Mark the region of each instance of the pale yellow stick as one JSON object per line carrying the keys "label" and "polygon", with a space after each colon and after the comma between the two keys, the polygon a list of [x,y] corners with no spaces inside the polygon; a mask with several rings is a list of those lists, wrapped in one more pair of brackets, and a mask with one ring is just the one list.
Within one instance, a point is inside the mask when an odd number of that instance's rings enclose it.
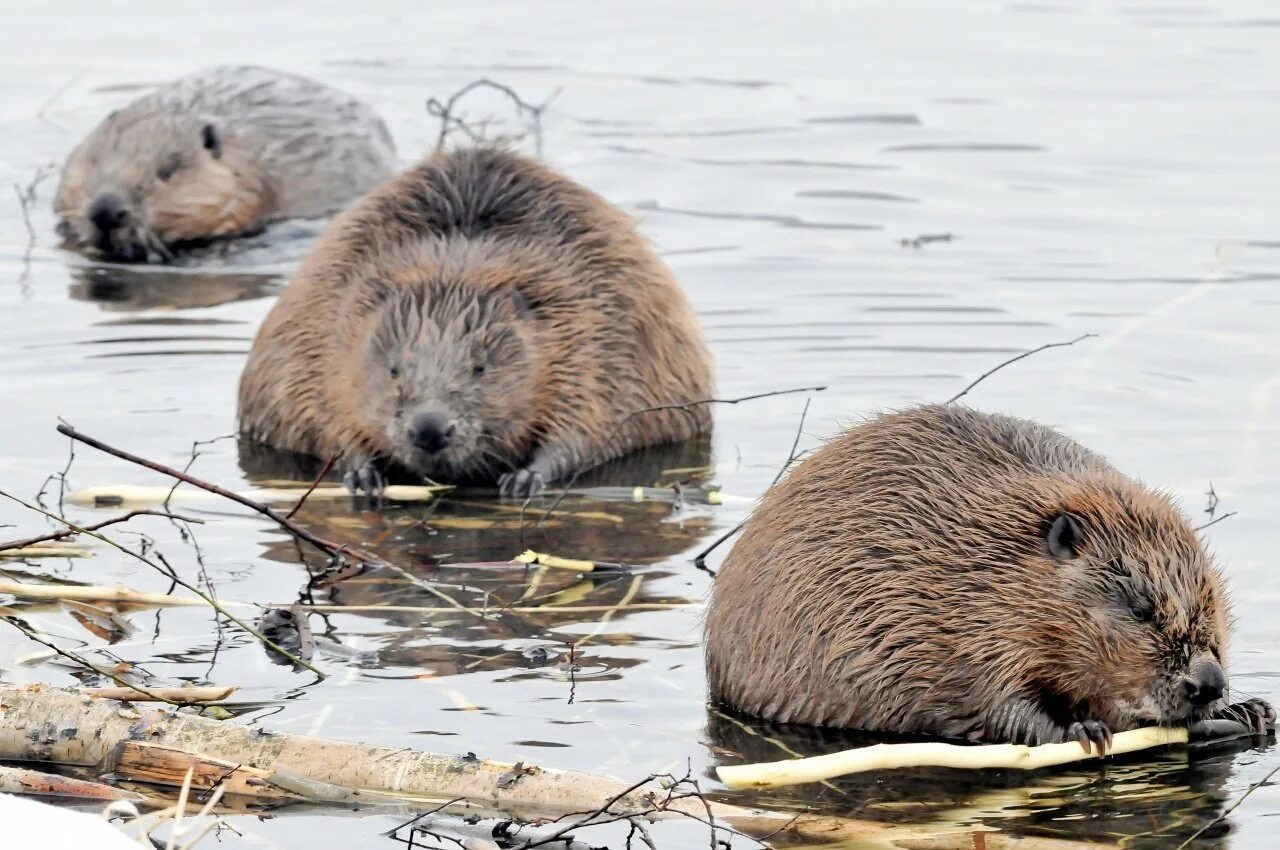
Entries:
{"label": "pale yellow stick", "polygon": [[578,572],[590,572],[596,569],[595,563],[591,561],[564,558],[544,553],[539,553],[532,550],[527,550],[511,560],[516,563],[527,564],[535,564],[546,567],[572,570]]}
{"label": "pale yellow stick", "polygon": [[[31,599],[103,601],[167,607],[206,606],[206,601],[193,596],[179,596],[141,592],[120,586],[116,587],[41,584],[7,581],[0,581],[0,594],[10,594],[19,598]],[[243,604],[232,602],[227,604],[235,606]]]}
{"label": "pale yellow stick", "polygon": [[23,559],[49,557],[64,557],[81,558],[88,557],[92,554],[89,549],[83,546],[67,545],[45,545],[37,544],[28,547],[0,550],[0,558]]}
{"label": "pale yellow stick", "polygon": [[[723,783],[733,789],[776,787],[821,781],[844,775],[875,770],[911,767],[944,767],[968,769],[996,768],[1029,770],[1099,758],[1096,748],[1087,752],[1076,742],[1043,745],[1034,747],[1011,744],[968,746],[927,742],[900,744],[881,744],[808,758],[768,763],[718,767],[716,772]],[[1145,727],[1115,734],[1112,746],[1108,747],[1107,755],[1118,755],[1155,747],[1187,742],[1188,734],[1185,728]]]}
{"label": "pale yellow stick", "polygon": [[[166,504],[213,502],[220,501],[225,497],[197,488],[180,486],[176,490],[171,486],[100,485],[77,490],[66,498],[71,504],[82,507],[125,507],[156,506]],[[429,501],[438,493],[452,488],[445,486],[389,485],[383,492],[384,498],[394,501]],[[244,491],[240,495],[259,502],[281,504],[296,503],[308,492],[305,486],[297,488],[263,488]],[[344,486],[319,486],[307,496],[308,501],[316,500],[348,498],[352,495]]]}
{"label": "pale yellow stick", "polygon": [[110,687],[85,689],[82,692],[91,697],[129,702],[165,700],[182,703],[204,703],[219,702],[229,698],[238,688],[231,686],[190,686],[188,687],[169,687],[149,688],[146,694],[125,687]]}

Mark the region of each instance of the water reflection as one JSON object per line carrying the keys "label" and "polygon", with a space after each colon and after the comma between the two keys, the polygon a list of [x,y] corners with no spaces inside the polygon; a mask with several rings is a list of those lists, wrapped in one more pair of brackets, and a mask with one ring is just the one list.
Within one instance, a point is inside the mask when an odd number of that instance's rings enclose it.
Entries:
{"label": "water reflection", "polygon": [[[688,550],[713,529],[704,483],[711,471],[710,439],[704,438],[636,452],[581,475],[566,498],[555,506],[555,494],[532,502],[527,509],[517,500],[498,500],[492,489],[464,488],[426,503],[375,504],[365,496],[305,503],[294,518],[332,542],[368,549],[394,564],[333,578],[324,572],[331,566],[324,558],[309,558],[289,539],[266,544],[264,558],[293,565],[302,560],[317,580],[299,590],[300,601],[347,608],[361,616],[395,628],[380,638],[378,656],[383,667],[416,670],[438,677],[486,671],[512,671],[515,678],[580,676],[597,678],[641,663],[639,658],[614,656],[609,649],[645,639],[615,628],[636,613],[700,607],[700,601],[657,589],[671,571],[643,568]],[[240,460],[250,481],[278,487],[284,478],[300,484],[319,473],[318,461],[241,441]],[[529,548],[566,557],[633,565],[632,570],[585,573],[553,568],[512,566],[509,560]],[[599,624],[591,634],[592,648],[583,650],[581,635],[564,632],[566,625]],[[609,635],[599,634],[608,622],[615,626]],[[568,661],[572,643],[577,662]]]}
{"label": "water reflection", "polygon": [[69,293],[73,299],[96,303],[104,310],[114,312],[134,312],[156,309],[194,309],[275,296],[284,285],[280,275],[253,273],[229,273],[225,271],[176,270],[158,267],[107,265],[71,266]]}

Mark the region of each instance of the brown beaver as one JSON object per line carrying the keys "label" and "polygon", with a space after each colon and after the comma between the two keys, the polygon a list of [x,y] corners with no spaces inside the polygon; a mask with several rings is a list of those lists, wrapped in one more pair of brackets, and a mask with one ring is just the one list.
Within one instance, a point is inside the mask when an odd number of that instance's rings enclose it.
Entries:
{"label": "brown beaver", "polygon": [[239,416],[243,434],[277,448],[326,458],[341,455],[352,488],[379,491],[388,468],[453,482],[498,483],[505,494],[522,495],[638,447],[686,439],[710,429],[710,415],[705,405],[628,416],[639,409],[703,399],[713,391],[710,361],[694,312],[668,270],[638,233],[630,219],[599,196],[535,161],[499,149],[479,148],[437,154],[377,189],[340,216],[314,246],[264,322],[255,340],[240,386]]}
{"label": "brown beaver", "polygon": [[372,108],[346,94],[304,77],[254,66],[217,66],[171,82],[111,113],[69,155],[54,202],[60,231],[70,244],[91,249],[112,259],[135,261],[168,259],[177,245],[249,233],[276,219],[323,216],[339,209],[394,172],[396,161],[394,145],[385,124]]}
{"label": "brown beaver", "polygon": [[711,694],[718,702],[778,721],[996,742],[1045,743],[1074,739],[1104,747],[1113,732],[1148,724],[1181,724],[1222,716],[1238,717],[1259,729],[1275,713],[1260,701],[1224,707],[1228,614],[1219,574],[1195,532],[1167,497],[1123,475],[1099,456],[1049,428],[1024,420],[953,406],[925,406],[872,419],[828,442],[765,495],[715,582],[706,625],[706,655]]}

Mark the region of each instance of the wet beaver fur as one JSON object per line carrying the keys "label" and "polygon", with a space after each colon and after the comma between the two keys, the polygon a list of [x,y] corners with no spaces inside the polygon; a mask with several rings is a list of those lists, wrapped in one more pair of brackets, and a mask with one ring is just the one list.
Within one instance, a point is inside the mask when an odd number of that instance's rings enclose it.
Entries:
{"label": "wet beaver fur", "polygon": [[395,171],[395,147],[384,123],[372,108],[346,94],[304,77],[254,66],[216,66],[169,83],[113,112],[91,131],[68,157],[54,201],[60,231],[68,243],[119,261],[167,260],[182,244],[251,233],[274,219],[323,216],[340,209]]}
{"label": "wet beaver fur", "polygon": [[995,742],[1045,743],[1075,740],[1104,747],[1112,733],[1150,724],[1181,724],[1229,716],[1260,730],[1275,713],[1262,701],[1225,706],[1228,615],[1219,573],[1196,533],[1166,497],[1123,475],[1098,455],[1051,429],[1031,422],[952,405],[921,407],[872,419],[829,441],[765,495],[717,577],[706,623],[706,656],[711,695],[717,702],[777,721]]}
{"label": "wet beaver fur", "polygon": [[691,307],[669,272],[623,213],[582,186],[528,158],[489,147],[437,154],[371,193],[337,219],[312,249],[256,336],[240,386],[240,421],[243,434],[275,448],[327,458],[340,455],[350,487],[378,492],[388,471],[453,482],[494,483],[507,495],[534,494],[552,482],[640,447],[687,439],[711,428],[706,405],[629,415],[642,409],[703,399],[712,393],[710,358]]}

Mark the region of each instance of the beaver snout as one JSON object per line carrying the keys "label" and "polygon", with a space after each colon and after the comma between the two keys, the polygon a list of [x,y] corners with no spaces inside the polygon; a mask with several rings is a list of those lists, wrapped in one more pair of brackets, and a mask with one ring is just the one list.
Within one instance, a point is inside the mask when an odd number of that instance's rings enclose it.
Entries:
{"label": "beaver snout", "polygon": [[431,454],[439,453],[450,445],[456,433],[456,425],[443,415],[436,412],[416,415],[410,424],[409,437],[415,447]]}
{"label": "beaver snout", "polygon": [[89,207],[87,216],[101,236],[108,236],[118,229],[124,227],[129,221],[130,213],[124,199],[113,193],[104,193],[95,197]]}
{"label": "beaver snout", "polygon": [[1226,685],[1226,676],[1220,664],[1216,661],[1206,660],[1197,665],[1182,683],[1183,693],[1191,704],[1198,707],[1202,707],[1212,704],[1223,697]]}

